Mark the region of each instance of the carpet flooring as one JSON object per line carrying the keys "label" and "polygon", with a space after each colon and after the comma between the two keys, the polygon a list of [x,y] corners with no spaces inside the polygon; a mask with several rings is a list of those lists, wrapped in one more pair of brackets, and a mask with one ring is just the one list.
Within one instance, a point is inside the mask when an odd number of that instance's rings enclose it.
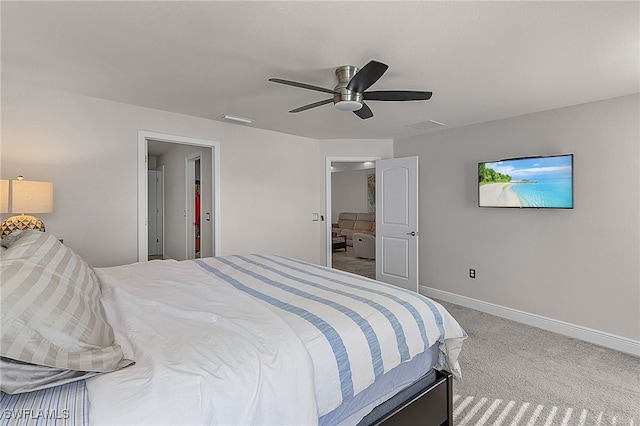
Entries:
{"label": "carpet flooring", "polygon": [[[613,425],[640,426],[640,358],[638,357],[450,303],[438,301],[448,309],[470,336],[465,342],[460,357],[462,378],[454,380],[454,425],[495,425]],[[333,268],[375,278],[375,260],[357,259],[349,246],[346,251],[333,252]]]}
{"label": "carpet flooring", "polygon": [[640,425],[640,358],[596,345],[449,303],[440,302],[448,309],[468,333],[469,337],[464,343],[460,358],[463,379],[454,381],[454,418],[457,425]]}
{"label": "carpet flooring", "polygon": [[356,257],[353,252],[353,247],[347,246],[347,250],[341,250],[333,252],[332,257],[332,267],[334,268],[370,278],[375,279],[375,259],[364,259]]}

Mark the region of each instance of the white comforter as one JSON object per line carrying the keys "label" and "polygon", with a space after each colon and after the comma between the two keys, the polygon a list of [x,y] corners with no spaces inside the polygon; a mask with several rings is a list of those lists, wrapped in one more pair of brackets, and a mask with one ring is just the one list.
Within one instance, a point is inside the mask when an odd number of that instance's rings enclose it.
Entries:
{"label": "white comforter", "polygon": [[103,304],[125,356],[136,361],[135,366],[87,380],[90,403],[90,421],[92,425],[138,424],[295,425],[314,425],[319,418],[355,396],[399,364],[407,362],[433,345],[438,345],[439,355],[436,366],[458,374],[458,354],[466,333],[441,305],[418,294],[369,279],[293,259],[276,256],[248,255],[222,257],[180,262],[159,261],[95,270],[103,285]]}
{"label": "white comforter", "polygon": [[150,425],[189,424],[286,424],[297,425],[316,424],[318,420],[317,404],[314,396],[313,369],[308,352],[290,327],[278,316],[251,297],[210,276],[191,262],[157,261],[96,270],[103,287],[103,302],[108,318],[116,332],[116,342],[122,346],[126,357],[135,360],[136,364],[119,371],[87,380],[90,403],[90,424],[95,425],[146,424]]}

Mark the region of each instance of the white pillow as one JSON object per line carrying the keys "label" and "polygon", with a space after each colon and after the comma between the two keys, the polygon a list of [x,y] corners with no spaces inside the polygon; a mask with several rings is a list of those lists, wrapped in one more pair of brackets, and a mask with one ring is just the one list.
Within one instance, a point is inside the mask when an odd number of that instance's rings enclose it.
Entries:
{"label": "white pillow", "polygon": [[[92,268],[72,250],[58,241],[54,235],[33,230],[24,230],[2,255],[1,276],[1,331],[0,354],[4,358],[2,365],[11,368],[2,368],[0,389],[7,393],[16,393],[49,387],[94,375],[98,372],[110,372],[131,364],[131,360],[125,359],[120,346],[114,344],[113,330],[107,320],[100,300],[101,294],[100,283]],[[22,364],[24,375],[16,373]]]}

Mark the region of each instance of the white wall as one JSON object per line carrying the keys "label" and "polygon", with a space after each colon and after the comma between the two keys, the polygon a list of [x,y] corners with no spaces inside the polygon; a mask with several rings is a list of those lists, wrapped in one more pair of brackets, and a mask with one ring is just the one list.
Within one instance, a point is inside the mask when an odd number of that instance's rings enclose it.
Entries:
{"label": "white wall", "polygon": [[[629,96],[423,135],[396,141],[394,147],[395,157],[415,155],[420,156],[420,284],[429,287],[640,341],[640,165],[639,95]],[[574,153],[575,208],[571,210],[482,209],[477,207],[477,162],[503,158],[561,153]],[[468,268],[476,268],[476,280],[468,279]]]}
{"label": "white wall", "polygon": [[325,222],[311,222],[311,212],[325,213],[325,160],[327,156],[392,158],[394,143],[390,140],[334,140],[320,141],[135,106],[25,85],[5,78],[2,82],[2,136],[0,172],[2,178],[12,178],[21,173],[29,180],[46,180],[54,182],[54,212],[40,215],[50,231],[58,236],[95,266],[110,266],[137,261],[137,137],[140,130],[221,142],[221,254],[264,252],[293,256],[321,264],[326,262]]}
{"label": "white wall", "polygon": [[58,236],[95,266],[109,266],[137,261],[137,143],[139,130],[217,141],[221,148],[221,240],[222,254],[257,252],[266,252],[292,256],[319,263],[324,262],[324,239],[321,222],[311,222],[311,212],[324,210],[324,174],[319,167],[319,141],[135,106],[33,87],[2,79],[2,145],[1,176],[8,179],[22,173],[28,180],[46,180],[54,182],[54,212],[40,215],[50,232]]}
{"label": "white wall", "polygon": [[333,172],[331,181],[332,185],[332,207],[331,217],[332,223],[337,223],[340,212],[345,212],[368,213],[368,184],[367,177],[371,174],[375,174],[375,169],[362,169],[358,170],[349,170],[337,172]]}
{"label": "white wall", "polygon": [[389,139],[335,139],[333,140],[324,140],[320,141],[319,147],[322,165],[323,172],[325,168],[325,157],[359,158],[370,157],[393,158],[393,140]]}
{"label": "white wall", "polygon": [[[413,155],[420,156],[420,264],[422,285],[638,340],[640,336],[640,256],[639,97],[635,95],[398,140],[314,140],[29,86],[2,79],[2,113],[1,178],[12,178],[21,173],[29,180],[46,180],[54,182],[54,213],[39,215],[50,230],[97,267],[133,262],[137,260],[137,137],[140,130],[218,141],[221,145],[221,253],[272,252],[320,263],[326,262],[326,223],[310,221],[311,212],[325,212],[326,157],[399,157]],[[476,162],[505,157],[568,152],[575,153],[575,210],[564,211],[478,209],[476,198]],[[470,280],[466,275],[470,267],[477,269],[478,279]]]}

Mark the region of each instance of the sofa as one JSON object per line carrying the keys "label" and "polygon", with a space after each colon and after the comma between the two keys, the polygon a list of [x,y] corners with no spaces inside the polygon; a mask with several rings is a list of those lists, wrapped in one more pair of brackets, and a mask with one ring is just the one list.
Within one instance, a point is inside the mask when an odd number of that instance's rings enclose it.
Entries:
{"label": "sofa", "polygon": [[346,235],[347,245],[349,246],[353,246],[353,235],[357,233],[366,234],[375,236],[375,214],[371,213],[360,213],[343,212],[339,213],[338,222],[332,224],[332,230],[335,235]]}

